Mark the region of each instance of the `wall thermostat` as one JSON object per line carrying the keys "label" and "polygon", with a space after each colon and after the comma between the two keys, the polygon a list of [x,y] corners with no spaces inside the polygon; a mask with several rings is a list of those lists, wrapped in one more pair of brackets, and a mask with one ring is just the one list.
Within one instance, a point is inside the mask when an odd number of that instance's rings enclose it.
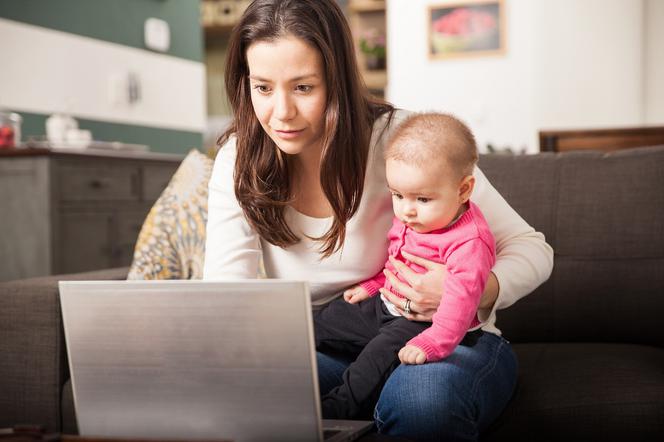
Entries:
{"label": "wall thermostat", "polygon": [[166,21],[156,18],[149,18],[145,21],[144,28],[144,38],[146,47],[153,50],[161,52],[167,52],[170,47],[170,29],[169,25]]}

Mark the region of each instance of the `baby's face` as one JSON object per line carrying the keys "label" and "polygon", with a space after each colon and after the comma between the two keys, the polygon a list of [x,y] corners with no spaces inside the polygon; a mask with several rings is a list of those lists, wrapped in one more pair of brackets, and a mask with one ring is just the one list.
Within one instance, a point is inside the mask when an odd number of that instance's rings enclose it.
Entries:
{"label": "baby's face", "polygon": [[392,196],[394,215],[415,231],[421,233],[425,233],[445,227],[455,219],[465,201],[461,195],[460,184],[453,175],[444,173],[444,167],[428,166],[421,167],[393,159],[387,159],[386,164],[386,177]]}

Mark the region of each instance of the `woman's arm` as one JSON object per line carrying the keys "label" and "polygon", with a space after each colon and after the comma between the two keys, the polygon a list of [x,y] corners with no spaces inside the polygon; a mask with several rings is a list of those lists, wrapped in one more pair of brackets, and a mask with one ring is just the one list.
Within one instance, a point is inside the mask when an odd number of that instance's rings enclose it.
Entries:
{"label": "woman's arm", "polygon": [[499,284],[497,279],[494,273],[490,272],[481,298],[480,300],[479,309],[487,309],[491,310],[497,299],[499,291]]}
{"label": "woman's arm", "polygon": [[[496,262],[489,276],[478,310],[478,319],[482,322],[486,321],[496,309],[506,308],[532,291],[550,276],[553,266],[553,250],[545,241],[543,234],[534,230],[504,199],[490,183],[480,170],[476,167],[475,172],[476,183],[471,200],[480,207],[496,241]],[[411,300],[412,314],[404,314],[406,318],[422,321],[431,320],[438,307],[442,295],[441,290],[446,273],[444,265],[403,254],[410,260],[427,268],[428,272],[424,274],[417,274],[398,261],[392,260],[392,263],[409,285],[402,282],[387,270],[386,275],[392,285],[404,296]],[[385,290],[380,291],[398,308],[402,310],[403,300]]]}
{"label": "woman's arm", "polygon": [[235,146],[235,137],[231,137],[228,141],[220,150],[216,158],[209,184],[208,211],[208,218],[206,230],[206,247],[204,269],[204,280],[257,278],[261,253],[259,237],[249,225],[235,196],[233,177],[236,153]]}
{"label": "woman's arm", "polygon": [[[475,168],[476,183],[471,200],[480,207],[496,241],[496,263],[492,269],[493,279],[488,281],[478,313],[480,320],[486,320],[494,310],[506,308],[531,292],[550,277],[553,267],[553,250],[546,242],[543,234],[536,231],[512,208],[491,184],[479,168]],[[495,292],[495,299],[493,303],[491,299]]]}

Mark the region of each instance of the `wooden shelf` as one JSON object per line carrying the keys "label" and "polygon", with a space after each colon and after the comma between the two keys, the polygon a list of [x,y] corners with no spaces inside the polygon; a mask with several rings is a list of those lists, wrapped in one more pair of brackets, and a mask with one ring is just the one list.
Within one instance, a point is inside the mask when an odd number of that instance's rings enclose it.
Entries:
{"label": "wooden shelf", "polygon": [[204,33],[206,40],[227,39],[229,36],[235,24],[230,24],[228,25],[212,25],[204,27]]}
{"label": "wooden shelf", "polygon": [[232,30],[235,25],[235,23],[231,24],[219,25],[218,24],[205,26],[203,29],[205,34],[223,34],[228,33]]}
{"label": "wooden shelf", "polygon": [[370,70],[366,69],[366,56],[359,50],[360,40],[364,32],[374,29],[378,32],[386,36],[386,2],[383,0],[349,0],[347,5],[348,9],[349,22],[353,35],[354,43],[359,64],[362,76],[367,87],[374,93],[378,95],[384,94],[388,81],[386,70]]}
{"label": "wooden shelf", "polygon": [[351,12],[380,12],[385,11],[386,7],[384,0],[349,0],[348,7]]}
{"label": "wooden shelf", "polygon": [[369,89],[376,90],[381,90],[385,88],[387,84],[387,72],[384,70],[363,70],[362,73],[366,85]]}
{"label": "wooden shelf", "polygon": [[201,6],[201,19],[206,39],[219,39],[226,40],[235,25],[239,20],[249,3],[249,0],[202,0],[200,4]]}

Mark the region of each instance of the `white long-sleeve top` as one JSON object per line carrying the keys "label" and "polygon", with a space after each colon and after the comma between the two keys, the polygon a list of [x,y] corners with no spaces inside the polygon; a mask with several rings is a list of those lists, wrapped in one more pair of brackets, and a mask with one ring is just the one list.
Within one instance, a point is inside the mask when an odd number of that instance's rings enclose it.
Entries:
{"label": "white long-sleeve top", "polygon": [[[386,128],[387,116],[376,120],[371,141],[363,195],[358,211],[347,223],[346,237],[342,248],[329,257],[321,260],[319,243],[307,237],[319,237],[329,229],[333,218],[315,218],[304,215],[289,207],[285,214],[288,224],[301,239],[299,243],[284,249],[262,240],[249,224],[235,196],[233,178],[236,154],[235,138],[231,137],[218,153],[209,184],[208,215],[204,272],[204,279],[215,280],[257,278],[261,257],[268,278],[309,281],[313,306],[317,308],[330,302],[345,289],[375,275],[383,266],[387,258],[388,241],[387,236],[393,217],[391,196],[386,183],[383,150],[391,132],[409,113],[397,110],[391,124]],[[553,252],[542,233],[536,231],[517,214],[494,188],[479,168],[475,168],[474,175],[476,182],[471,199],[481,209],[496,240],[496,263],[492,269],[499,283],[499,295],[492,309],[477,312],[484,331],[501,334],[495,325],[497,310],[508,307],[533,290],[550,276],[553,265]]]}

